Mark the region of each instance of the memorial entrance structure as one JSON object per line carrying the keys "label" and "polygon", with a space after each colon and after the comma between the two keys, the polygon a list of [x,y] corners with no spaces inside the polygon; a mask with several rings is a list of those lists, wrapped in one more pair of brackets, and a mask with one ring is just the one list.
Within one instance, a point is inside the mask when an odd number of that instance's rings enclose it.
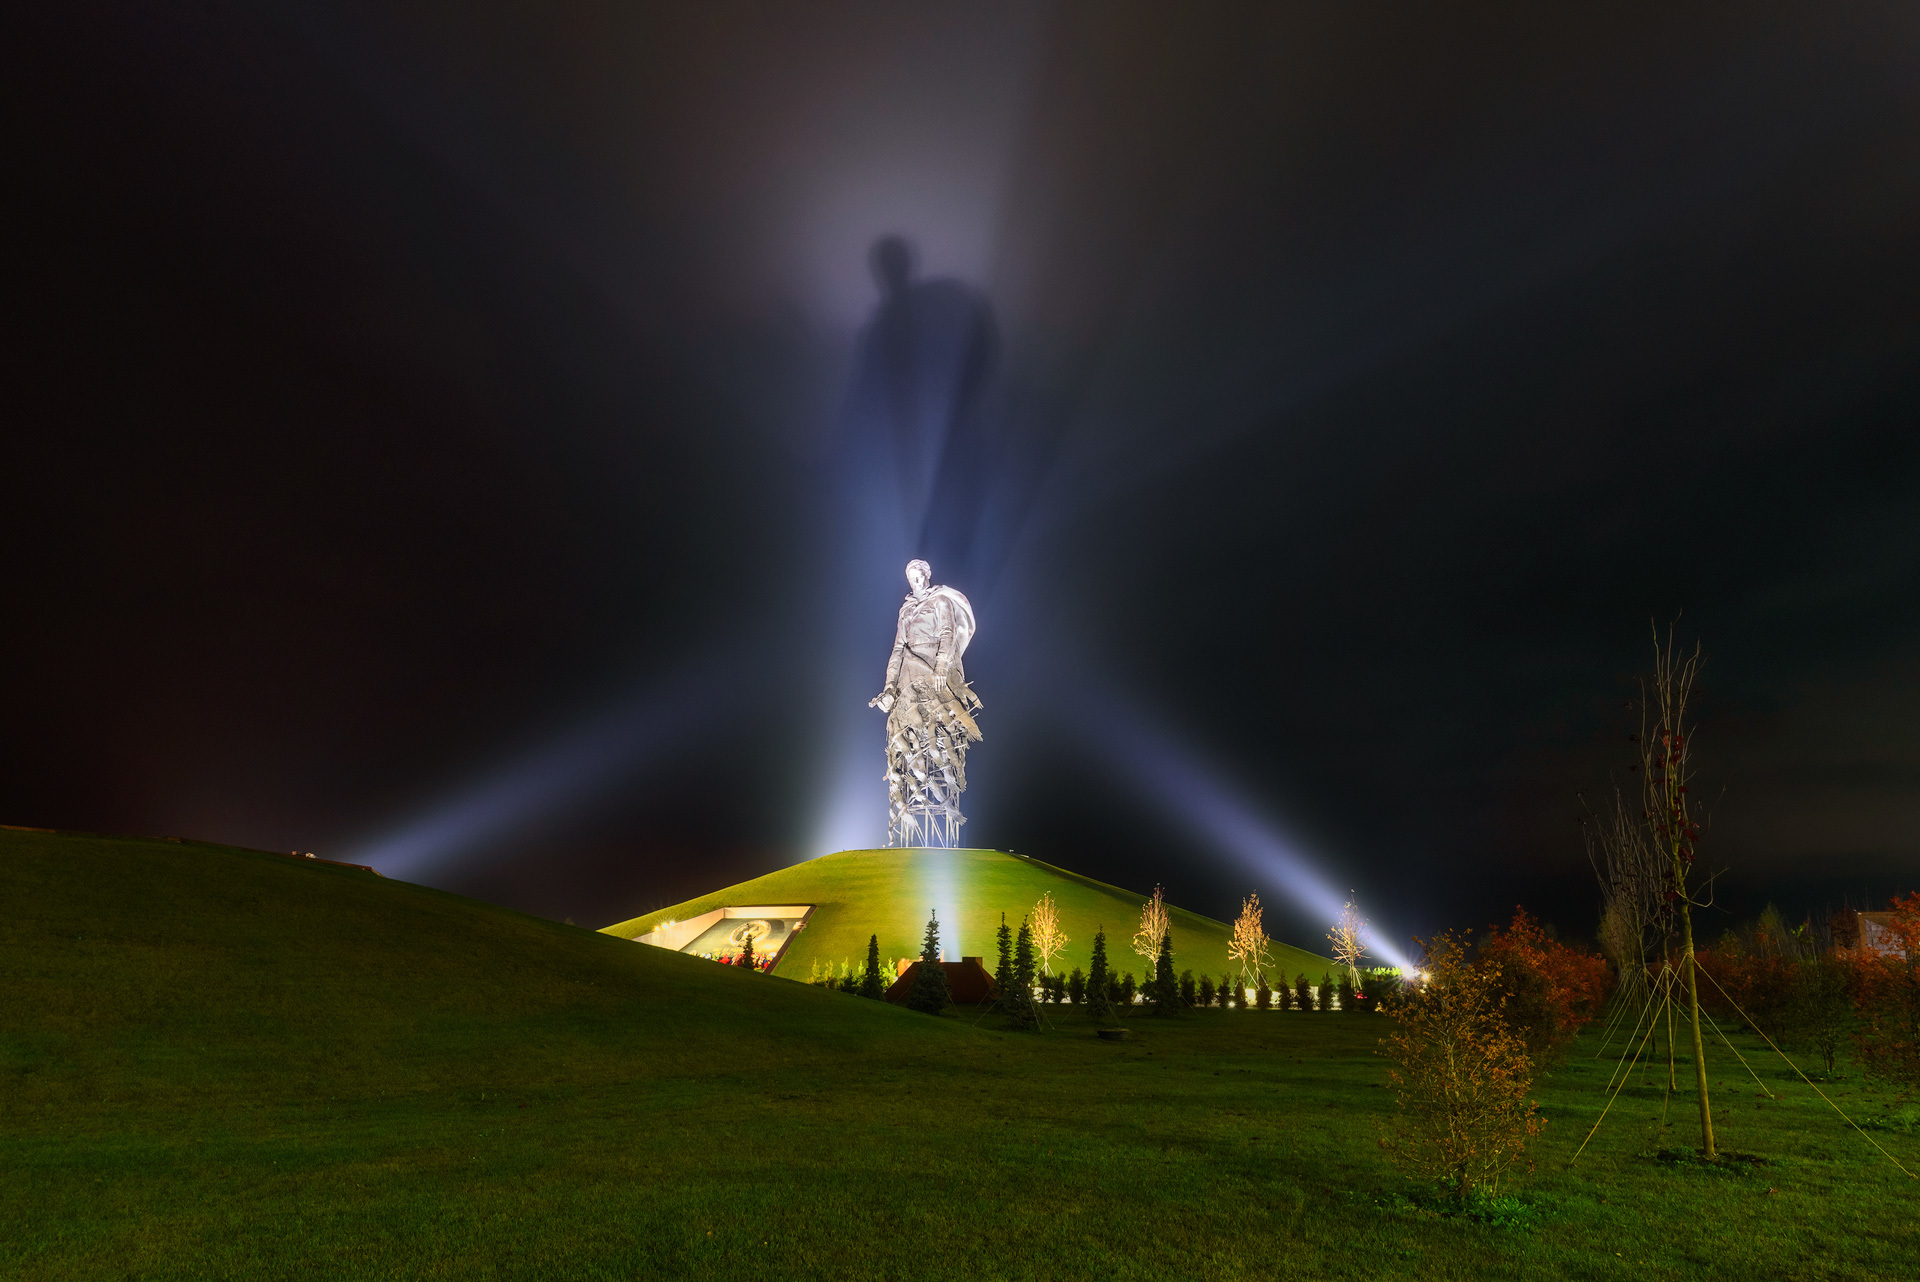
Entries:
{"label": "memorial entrance structure", "polygon": [[962,657],[975,631],[975,615],[966,597],[954,588],[932,584],[929,563],[915,559],[905,568],[910,590],[901,609],[883,691],[868,703],[885,713],[890,847],[957,847],[964,819],[958,801],[966,786],[965,761],[968,746],[983,737],[971,713],[982,706],[965,679]]}

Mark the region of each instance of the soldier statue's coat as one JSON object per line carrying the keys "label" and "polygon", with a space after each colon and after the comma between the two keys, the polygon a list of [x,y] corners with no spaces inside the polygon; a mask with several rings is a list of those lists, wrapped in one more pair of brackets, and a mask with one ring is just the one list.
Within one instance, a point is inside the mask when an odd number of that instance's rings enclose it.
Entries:
{"label": "soldier statue's coat", "polygon": [[955,846],[963,819],[957,801],[966,786],[965,763],[966,748],[983,737],[971,713],[982,705],[966,682],[962,656],[975,631],[975,616],[967,597],[953,588],[931,584],[927,563],[916,561],[907,568],[912,589],[900,610],[884,689],[871,703],[886,712],[890,844]]}

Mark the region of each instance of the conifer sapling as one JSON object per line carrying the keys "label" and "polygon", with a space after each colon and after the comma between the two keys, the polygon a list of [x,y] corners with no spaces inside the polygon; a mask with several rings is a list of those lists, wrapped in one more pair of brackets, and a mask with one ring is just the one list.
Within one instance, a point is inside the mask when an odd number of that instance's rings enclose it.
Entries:
{"label": "conifer sapling", "polygon": [[1037,1026],[1038,1019],[1033,1000],[1033,989],[1037,967],[1031,927],[1024,919],[1017,936],[1013,967],[1014,995],[1009,1011],[1018,1027],[1029,1028]]}
{"label": "conifer sapling", "polygon": [[1156,959],[1154,976],[1150,983],[1150,995],[1156,1015],[1168,1017],[1180,1014],[1181,1008],[1178,980],[1174,969],[1170,927],[1162,934]]}
{"label": "conifer sapling", "polygon": [[1112,1014],[1111,990],[1113,979],[1108,962],[1104,929],[1097,930],[1092,947],[1091,968],[1087,978],[1087,1002],[1093,1015],[1097,1018],[1106,1018]]}
{"label": "conifer sapling", "polygon": [[925,932],[919,965],[907,1003],[910,1008],[923,1013],[937,1015],[951,1003],[951,996],[944,970],[940,962],[939,928],[936,915],[930,916]]}
{"label": "conifer sapling", "polygon": [[1012,947],[1012,932],[1006,921],[1004,911],[996,933],[997,959],[994,975],[995,999],[1004,1006],[1014,983]]}
{"label": "conifer sapling", "polygon": [[860,981],[859,996],[876,999],[884,997],[886,985],[882,981],[877,940],[877,933],[870,936],[865,968]]}

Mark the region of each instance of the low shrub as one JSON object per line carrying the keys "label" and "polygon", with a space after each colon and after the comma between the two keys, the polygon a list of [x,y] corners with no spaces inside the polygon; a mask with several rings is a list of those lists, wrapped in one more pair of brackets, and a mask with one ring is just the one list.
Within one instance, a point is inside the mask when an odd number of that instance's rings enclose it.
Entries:
{"label": "low shrub", "polygon": [[1855,1038],[1863,1068],[1870,1073],[1908,1090],[1920,1089],[1920,891],[1894,900],[1885,936],[1891,951],[1856,953],[1854,980],[1859,1017]]}
{"label": "low shrub", "polygon": [[1696,963],[1706,978],[1698,984],[1701,1006],[1717,1016],[1734,1016],[1735,1005],[1768,1036],[1778,1041],[1783,1036],[1795,989],[1798,958],[1779,952],[1748,952],[1740,949],[1733,939],[1727,937],[1720,948],[1697,950]]}
{"label": "low shrub", "polygon": [[1502,1009],[1503,976],[1499,959],[1484,957],[1470,964],[1463,941],[1444,933],[1426,948],[1425,981],[1398,997],[1385,1011],[1396,1021],[1396,1031],[1381,1042],[1396,1100],[1396,1123],[1382,1141],[1397,1164],[1420,1179],[1438,1181],[1463,1205],[1477,1194],[1493,1195],[1505,1173],[1525,1160],[1526,1147],[1545,1124],[1528,1098],[1533,1072],[1524,1041],[1508,1023]]}
{"label": "low shrub", "polygon": [[1540,1062],[1565,1052],[1580,1029],[1600,1013],[1611,986],[1611,974],[1604,959],[1566,946],[1549,936],[1539,922],[1518,906],[1507,928],[1495,928],[1479,949],[1479,963],[1485,963],[1490,982],[1498,975],[1496,995],[1503,999],[1503,1017],[1524,1042],[1530,1056]]}
{"label": "low shrub", "polygon": [[1374,973],[1368,982],[1370,991],[1374,996],[1376,1003],[1385,1003],[1401,995],[1406,985],[1404,977],[1395,971],[1382,970]]}
{"label": "low shrub", "polygon": [[1853,991],[1855,984],[1854,963],[1844,954],[1829,952],[1802,959],[1798,962],[1783,1024],[1785,1044],[1816,1056],[1829,1077],[1835,1072],[1838,1051],[1855,1022]]}

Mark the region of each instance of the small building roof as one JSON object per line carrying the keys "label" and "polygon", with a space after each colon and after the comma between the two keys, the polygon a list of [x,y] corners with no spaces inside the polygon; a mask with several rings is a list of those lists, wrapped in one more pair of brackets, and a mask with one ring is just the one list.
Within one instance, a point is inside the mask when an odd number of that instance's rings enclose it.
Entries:
{"label": "small building roof", "polygon": [[[983,957],[963,957],[959,962],[943,961],[939,963],[945,973],[952,1001],[957,1005],[975,1005],[987,1000],[992,996],[993,976],[985,969]],[[906,966],[885,994],[886,1001],[903,1004],[912,990],[914,980],[923,962],[916,960]]]}

